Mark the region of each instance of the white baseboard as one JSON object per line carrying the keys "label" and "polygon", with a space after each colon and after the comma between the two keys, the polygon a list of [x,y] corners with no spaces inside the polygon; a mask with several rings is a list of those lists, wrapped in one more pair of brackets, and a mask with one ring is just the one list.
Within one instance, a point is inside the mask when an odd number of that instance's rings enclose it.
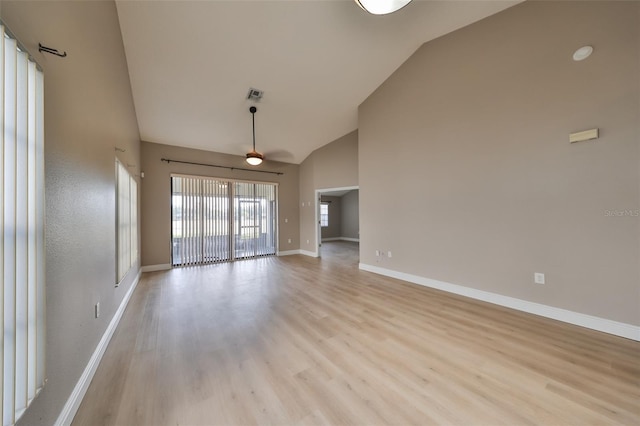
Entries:
{"label": "white baseboard", "polygon": [[141,267],[141,271],[142,273],[149,272],[160,271],[173,269],[171,264],[158,264],[156,265],[151,265],[143,266]]}
{"label": "white baseboard", "polygon": [[56,426],[67,426],[71,424],[76,413],[99,365],[102,358],[129,301],[140,279],[141,273],[139,272],[114,315],[77,383],[54,424]]}
{"label": "white baseboard", "polygon": [[286,256],[300,254],[300,250],[289,250],[287,251],[279,251],[277,254],[277,256]]}
{"label": "white baseboard", "polygon": [[359,239],[357,238],[341,237],[332,237],[330,238],[324,238],[320,241],[324,242],[339,241],[359,242]]}
{"label": "white baseboard", "polygon": [[304,250],[300,250],[300,254],[307,256],[314,257],[319,257],[317,252],[313,252]]}
{"label": "white baseboard", "polygon": [[529,313],[603,332],[630,339],[640,342],[640,326],[632,325],[550,306],[475,289],[445,282],[391,270],[371,265],[360,263],[359,269],[433,288],[483,301]]}

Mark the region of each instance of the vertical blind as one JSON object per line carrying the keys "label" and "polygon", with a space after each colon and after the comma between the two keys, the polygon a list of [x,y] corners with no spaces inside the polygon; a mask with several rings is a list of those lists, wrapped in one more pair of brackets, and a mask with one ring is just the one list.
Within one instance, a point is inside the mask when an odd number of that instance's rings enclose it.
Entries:
{"label": "vertical blind", "polygon": [[235,182],[234,187],[234,254],[235,258],[246,258],[276,254],[276,186],[272,184],[245,182]]}
{"label": "vertical blind", "polygon": [[137,183],[122,163],[116,159],[116,190],[117,194],[116,217],[117,222],[116,229],[116,242],[117,253],[116,260],[117,278],[116,283],[120,282],[135,263],[136,263],[138,255],[137,220]]}
{"label": "vertical blind", "polygon": [[268,183],[240,182],[221,179],[187,176],[172,176],[172,262],[174,266],[200,264],[232,260],[242,258],[272,255],[276,253],[277,230],[277,185]]}
{"label": "vertical blind", "polygon": [[231,247],[229,225],[229,208],[230,186],[227,181],[189,177],[172,177],[172,265],[189,265],[231,260]]}
{"label": "vertical blind", "polygon": [[2,183],[0,190],[0,220],[3,224],[0,240],[0,273],[2,277],[2,290],[0,294],[0,318],[3,336],[1,353],[2,409],[3,425],[14,425],[44,385],[45,377],[44,351],[45,346],[44,207],[44,133],[43,74],[29,57],[5,31],[4,26],[0,26],[1,39],[0,56],[2,63],[0,67],[0,179]]}

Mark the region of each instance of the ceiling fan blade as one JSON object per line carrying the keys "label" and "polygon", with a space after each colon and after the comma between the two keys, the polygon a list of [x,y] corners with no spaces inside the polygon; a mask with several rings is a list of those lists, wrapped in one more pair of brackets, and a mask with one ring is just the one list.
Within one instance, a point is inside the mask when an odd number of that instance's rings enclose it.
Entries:
{"label": "ceiling fan blade", "polygon": [[263,153],[265,157],[265,159],[277,161],[282,161],[287,162],[287,160],[292,160],[296,157],[290,152],[285,150],[279,149],[274,150],[269,150]]}

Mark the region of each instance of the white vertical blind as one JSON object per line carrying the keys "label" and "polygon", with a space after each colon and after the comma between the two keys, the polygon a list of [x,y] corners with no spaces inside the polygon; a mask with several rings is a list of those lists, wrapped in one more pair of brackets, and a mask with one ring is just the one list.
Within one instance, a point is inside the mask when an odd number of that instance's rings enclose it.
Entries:
{"label": "white vertical blind", "polygon": [[137,183],[122,163],[116,159],[116,189],[117,195],[116,218],[117,222],[116,226],[117,254],[116,258],[117,268],[117,284],[121,281],[137,260],[138,256],[137,207]]}
{"label": "white vertical blind", "polygon": [[0,274],[2,278],[2,289],[0,293],[0,322],[2,322],[1,381],[3,425],[13,425],[21,416],[43,386],[45,378],[44,349],[45,336],[44,247],[44,130],[43,76],[26,52],[19,49],[16,41],[5,33],[5,28],[0,25],[0,99],[0,179],[3,183],[0,187],[0,220],[3,225],[0,240]]}
{"label": "white vertical blind", "polygon": [[[45,382],[45,343],[46,339],[45,326],[46,301],[45,286],[45,242],[44,238],[45,218],[45,173],[44,150],[44,76],[42,72],[37,72],[35,78],[36,82],[35,89],[36,94],[35,111],[35,170],[33,176],[35,183],[35,219],[36,223],[35,234],[36,245],[35,249],[36,257],[30,259],[30,271],[35,276],[37,290],[35,296],[36,308],[35,312],[36,336],[36,352],[29,355],[35,355],[36,370],[35,375],[34,394],[39,391]],[[30,310],[30,318],[34,317]]]}
{"label": "white vertical blind", "polygon": [[132,267],[136,263],[138,256],[138,222],[137,215],[138,211],[137,196],[137,183],[132,175],[130,178],[130,220],[131,224],[130,237],[131,244],[130,257],[130,263]]}
{"label": "white vertical blind", "polygon": [[268,183],[241,182],[212,178],[185,176],[172,176],[172,265],[191,265],[224,261],[242,258],[272,255],[276,253],[277,230],[277,185]]}
{"label": "white vertical blind", "polygon": [[172,265],[188,265],[223,261],[231,259],[230,240],[229,207],[230,187],[227,181],[214,179],[181,176],[172,178]]}

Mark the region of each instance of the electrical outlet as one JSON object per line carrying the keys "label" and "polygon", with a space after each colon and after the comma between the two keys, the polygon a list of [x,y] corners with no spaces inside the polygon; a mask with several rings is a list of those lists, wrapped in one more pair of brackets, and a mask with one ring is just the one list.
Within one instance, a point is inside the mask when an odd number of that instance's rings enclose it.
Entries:
{"label": "electrical outlet", "polygon": [[387,254],[388,258],[392,258],[392,252],[390,251],[389,250]]}
{"label": "electrical outlet", "polygon": [[99,302],[95,304],[95,318],[99,318],[100,314],[100,304]]}
{"label": "electrical outlet", "polygon": [[310,244],[310,240],[308,238],[306,241],[307,244]]}
{"label": "electrical outlet", "polygon": [[379,257],[380,256],[380,252],[381,251],[377,250],[375,252],[376,257]]}
{"label": "electrical outlet", "polygon": [[292,239],[288,239],[288,243],[291,244],[292,243]]}
{"label": "electrical outlet", "polygon": [[537,284],[545,284],[545,274],[543,273],[534,273],[534,282]]}
{"label": "electrical outlet", "polygon": [[285,218],[284,221],[286,223],[288,223],[288,218]]}

